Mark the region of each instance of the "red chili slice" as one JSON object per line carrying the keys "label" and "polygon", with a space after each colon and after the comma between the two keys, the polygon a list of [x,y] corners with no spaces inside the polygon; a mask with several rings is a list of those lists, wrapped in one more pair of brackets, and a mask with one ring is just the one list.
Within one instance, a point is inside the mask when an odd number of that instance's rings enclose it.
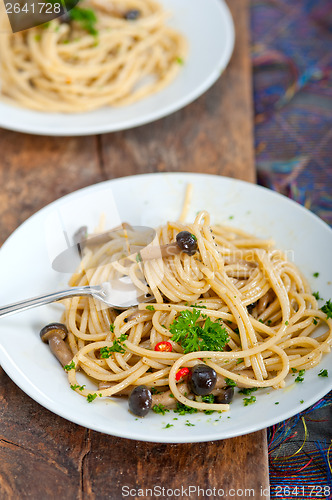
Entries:
{"label": "red chili slice", "polygon": [[175,379],[176,377],[176,381],[178,381],[182,378],[188,375],[190,371],[189,368],[185,367],[180,369],[179,369],[176,374]]}
{"label": "red chili slice", "polygon": [[162,341],[162,342],[157,343],[154,350],[156,351],[165,352],[172,352],[172,345],[171,343],[166,341]]}

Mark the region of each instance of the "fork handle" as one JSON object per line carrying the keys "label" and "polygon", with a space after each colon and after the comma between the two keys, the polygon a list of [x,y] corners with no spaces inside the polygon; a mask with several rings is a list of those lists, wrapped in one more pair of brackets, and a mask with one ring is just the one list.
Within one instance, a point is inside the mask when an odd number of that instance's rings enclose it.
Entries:
{"label": "fork handle", "polygon": [[73,287],[65,290],[47,294],[10,304],[6,306],[0,307],[0,317],[2,317],[27,310],[36,307],[44,305],[61,300],[62,299],[78,296],[92,295],[93,292],[97,291],[101,288],[98,286],[90,287],[92,286],[83,286],[79,287]]}

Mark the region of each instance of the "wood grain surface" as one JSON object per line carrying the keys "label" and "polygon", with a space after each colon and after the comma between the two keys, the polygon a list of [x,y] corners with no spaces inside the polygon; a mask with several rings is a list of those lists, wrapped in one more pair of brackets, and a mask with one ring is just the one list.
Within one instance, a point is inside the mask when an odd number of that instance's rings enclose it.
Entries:
{"label": "wood grain surface", "polygon": [[[219,498],[243,498],[245,489],[249,498],[270,498],[260,490],[268,488],[268,466],[265,431],[217,442],[175,445],[145,443],[112,437],[89,430],[69,422],[41,407],[21,391],[0,368],[0,499],[122,499],[132,489],[126,498],[142,498],[139,490],[160,487],[160,498]],[[222,77],[212,88],[194,103],[168,117],[146,126],[118,133],[77,138],[56,138],[40,137],[0,130],[0,244],[28,217],[47,204],[63,195],[93,183],[120,176],[152,172],[171,171],[202,172],[229,176],[255,182],[253,146],[251,79],[248,32],[248,0],[229,0],[236,28],[236,46],[231,62]],[[142,495],[147,499],[157,498],[156,490]]]}

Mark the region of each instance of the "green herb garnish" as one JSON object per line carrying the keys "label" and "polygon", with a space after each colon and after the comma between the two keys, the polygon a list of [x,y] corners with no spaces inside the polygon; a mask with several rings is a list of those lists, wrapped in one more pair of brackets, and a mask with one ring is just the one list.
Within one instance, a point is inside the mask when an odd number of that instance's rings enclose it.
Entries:
{"label": "green herb garnish", "polygon": [[152,409],[155,413],[165,415],[166,412],[169,412],[169,408],[168,410],[164,405],[160,404],[152,406]]}
{"label": "green herb garnish", "polygon": [[186,426],[194,426],[196,425],[191,423],[187,420],[185,423]]}
{"label": "green herb garnish", "polygon": [[86,9],[77,6],[68,11],[70,19],[79,23],[82,28],[92,35],[97,36],[98,32],[95,27],[97,22],[97,18],[95,12],[91,9]]}
{"label": "green herb garnish", "polygon": [[114,332],[114,328],[115,328],[114,324],[110,324],[110,326],[109,330],[112,332]]}
{"label": "green herb garnish", "polygon": [[305,372],[305,369],[303,369],[298,372],[299,373],[296,379],[295,378],[295,382],[299,383],[304,381],[304,377],[303,376]]}
{"label": "green herb garnish", "polygon": [[163,428],[165,429],[169,428],[174,426],[174,425],[169,423]]}
{"label": "green herb garnish", "polygon": [[317,278],[318,276],[319,278],[319,272],[315,272],[314,274],[313,272],[313,277]]}
{"label": "green herb garnish", "polygon": [[94,401],[95,398],[96,400],[97,394],[95,393],[93,394],[88,394],[87,396],[87,400],[89,403]]}
{"label": "green herb garnish", "polygon": [[322,369],[318,374],[318,376],[324,377],[328,377],[328,370],[326,369]]}
{"label": "green herb garnish", "polygon": [[146,309],[151,311],[155,311],[155,309],[153,305],[149,305],[145,307],[147,308]]}
{"label": "green herb garnish", "polygon": [[244,403],[244,406],[247,406],[248,405],[256,402],[256,397],[254,396],[249,397],[251,398],[245,398],[243,399]]}
{"label": "green herb garnish", "polygon": [[172,334],[171,340],[180,344],[183,349],[185,354],[190,352],[201,351],[222,351],[227,343],[229,339],[226,329],[219,324],[219,322],[212,322],[210,318],[202,315],[202,318],[206,318],[203,327],[196,323],[201,315],[200,311],[194,309],[182,311],[176,320],[170,325],[169,329]]}
{"label": "green herb garnish", "polygon": [[109,358],[112,354],[116,352],[121,354],[125,353],[125,345],[122,343],[127,339],[127,335],[123,334],[121,334],[119,338],[114,340],[112,346],[110,347],[102,347],[100,350],[100,357],[104,359],[105,359]]}
{"label": "green herb garnish", "polygon": [[227,378],[225,378],[226,385],[231,387],[235,387],[237,385],[235,381],[231,379]]}
{"label": "green herb garnish", "polygon": [[321,298],[318,291],[317,292],[313,292],[312,294],[316,299],[317,300],[322,300],[322,296]]}
{"label": "green herb garnish", "polygon": [[65,365],[64,368],[65,371],[69,371],[73,369],[75,369],[75,365],[74,361],[70,361],[72,362],[68,365]]}
{"label": "green herb garnish", "polygon": [[196,413],[199,411],[195,408],[187,406],[177,401],[176,408],[174,411],[175,413],[179,413],[181,415]]}
{"label": "green herb garnish", "polygon": [[248,395],[252,393],[253,392],[257,391],[259,389],[256,387],[253,387],[249,388],[244,388],[239,391],[240,394]]}
{"label": "green herb garnish", "polygon": [[70,388],[73,390],[79,389],[80,391],[85,390],[83,389],[87,386],[83,385],[81,386],[77,384],[73,384],[75,385],[70,385]]}
{"label": "green herb garnish", "polygon": [[332,319],[332,303],[330,299],[325,303],[325,305],[320,308],[326,315],[327,317],[327,319]]}

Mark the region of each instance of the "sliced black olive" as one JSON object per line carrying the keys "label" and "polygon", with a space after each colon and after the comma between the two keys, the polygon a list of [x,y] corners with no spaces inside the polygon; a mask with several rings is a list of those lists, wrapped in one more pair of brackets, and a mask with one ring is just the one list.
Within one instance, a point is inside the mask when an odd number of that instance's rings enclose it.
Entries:
{"label": "sliced black olive", "polygon": [[176,241],[181,250],[186,253],[190,256],[194,255],[198,248],[196,236],[191,233],[188,231],[182,231],[176,235]]}
{"label": "sliced black olive", "polygon": [[146,386],[142,385],[134,388],[131,393],[129,397],[129,410],[134,414],[140,417],[144,417],[148,413],[151,408],[152,404],[152,397],[151,392]]}
{"label": "sliced black olive", "polygon": [[190,388],[193,393],[200,396],[204,396],[210,393],[214,389],[217,379],[217,375],[214,369],[207,365],[203,364],[201,365],[197,365],[192,369],[191,377],[188,382]]}
{"label": "sliced black olive", "polygon": [[140,17],[141,13],[138,9],[133,9],[128,11],[124,14],[124,18],[127,20],[136,20]]}
{"label": "sliced black olive", "polygon": [[234,387],[230,386],[225,388],[222,390],[224,391],[215,396],[215,400],[214,402],[218,404],[228,404],[232,401],[234,394]]}

